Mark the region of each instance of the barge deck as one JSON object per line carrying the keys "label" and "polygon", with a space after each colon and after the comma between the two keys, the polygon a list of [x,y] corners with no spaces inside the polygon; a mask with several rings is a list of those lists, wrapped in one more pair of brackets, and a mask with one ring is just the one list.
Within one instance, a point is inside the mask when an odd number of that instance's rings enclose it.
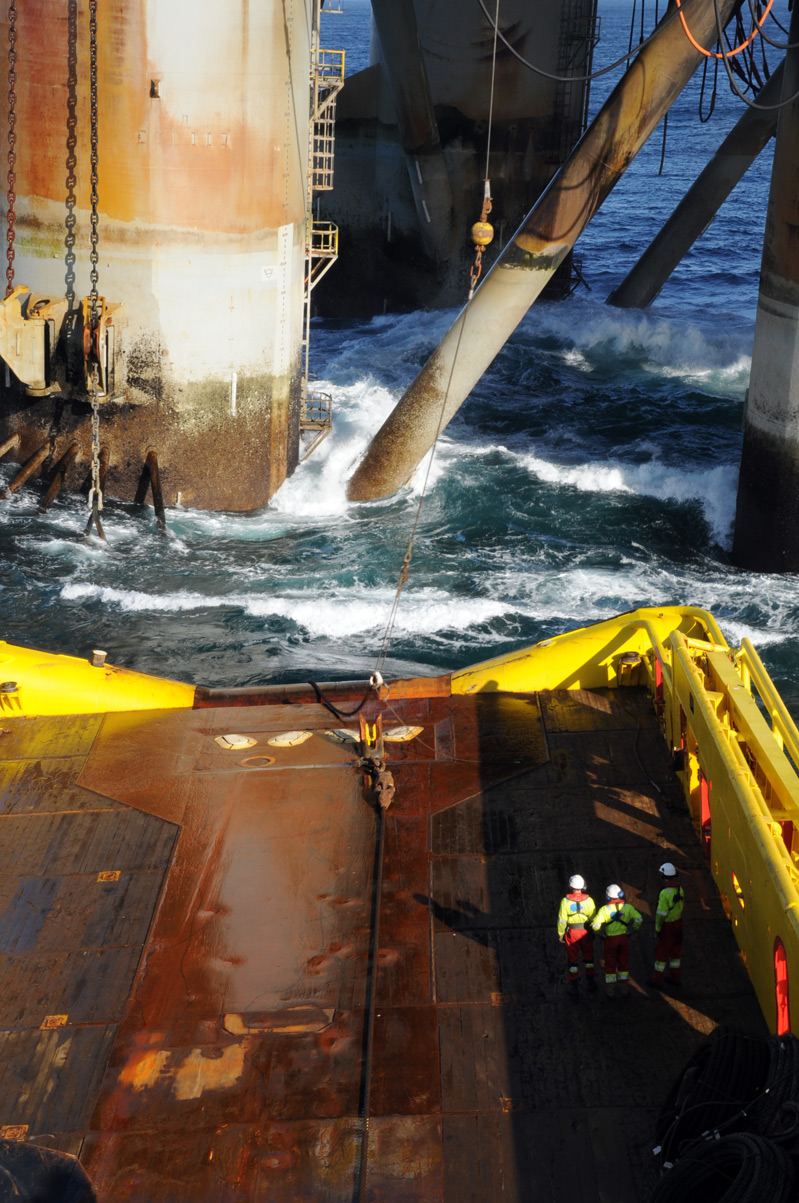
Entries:
{"label": "barge deck", "polygon": [[[675,776],[646,689],[634,688],[408,698],[390,702],[383,721],[423,728],[411,741],[387,745],[397,793],[385,819],[365,1173],[360,1181],[365,1017],[377,823],[353,745],[328,733],[341,725],[319,704],[224,706],[84,716],[2,719],[0,778],[0,1135],[78,1154],[103,1201],[230,1200],[423,1203],[514,1200],[641,1203],[654,1185],[653,1129],[661,1104],[682,1067],[717,1024],[765,1036],[767,1029]],[[567,998],[564,955],[554,932],[557,907],[570,872],[581,872],[599,903],[609,881],[619,882],[646,920],[632,944],[630,997],[611,1001],[603,991]],[[685,985],[679,997],[649,990],[658,864],[674,860],[686,893]],[[221,748],[215,737],[233,732],[258,741],[245,751]],[[269,744],[282,731],[314,733],[294,746]]]}

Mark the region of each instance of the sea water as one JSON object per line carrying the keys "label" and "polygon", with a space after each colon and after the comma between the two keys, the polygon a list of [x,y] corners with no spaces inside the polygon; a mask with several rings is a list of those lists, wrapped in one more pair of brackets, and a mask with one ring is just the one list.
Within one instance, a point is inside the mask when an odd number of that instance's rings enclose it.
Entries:
{"label": "sea water", "polygon": [[[721,75],[715,113],[704,125],[698,118],[700,80],[693,81],[669,115],[663,170],[661,125],[576,245],[586,284],[564,303],[536,303],[407,487],[379,503],[349,505],[345,482],[370,439],[454,319],[456,311],[379,316],[370,321],[313,322],[313,386],[334,396],[334,431],[263,510],[248,516],[169,510],[169,538],[158,537],[151,509],[107,501],[103,517],[110,550],[80,537],[87,513],[79,499],[62,497],[44,517],[37,513],[38,494],[25,490],[2,504],[0,603],[6,640],[80,655],[102,647],[111,662],[211,686],[362,677],[373,669],[381,652],[403,560],[427,480],[407,583],[399,600],[385,675],[436,672],[465,665],[638,606],[688,604],[712,609],[731,643],[751,636],[794,713],[799,715],[799,606],[795,578],[742,572],[729,562],[743,404],[749,374],[771,156],[767,149],[647,311],[620,311],[604,304],[744,109]],[[369,61],[369,0],[344,0],[344,14],[324,17],[323,44],[348,46],[348,74]],[[595,68],[627,50],[632,0],[599,0],[602,30]],[[593,83],[591,109],[596,111],[621,69]]]}

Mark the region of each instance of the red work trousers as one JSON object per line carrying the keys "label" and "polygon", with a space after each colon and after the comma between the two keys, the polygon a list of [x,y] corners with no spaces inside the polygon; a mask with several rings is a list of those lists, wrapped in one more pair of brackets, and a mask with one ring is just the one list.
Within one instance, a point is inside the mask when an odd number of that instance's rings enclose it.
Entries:
{"label": "red work trousers", "polygon": [[604,968],[606,980],[610,982],[616,981],[618,972],[618,979],[623,982],[628,979],[629,951],[629,938],[625,933],[606,936],[604,944]]}
{"label": "red work trousers", "polygon": [[653,977],[653,982],[662,982],[667,963],[669,967],[668,978],[675,982],[681,982],[681,957],[683,938],[683,920],[681,918],[671,922],[665,922],[657,937],[655,952],[655,961]]}
{"label": "red work trousers", "polygon": [[568,961],[568,980],[576,980],[579,974],[579,961],[581,954],[585,963],[586,976],[594,976],[595,972],[593,953],[593,938],[585,928],[567,927],[565,935],[565,942]]}

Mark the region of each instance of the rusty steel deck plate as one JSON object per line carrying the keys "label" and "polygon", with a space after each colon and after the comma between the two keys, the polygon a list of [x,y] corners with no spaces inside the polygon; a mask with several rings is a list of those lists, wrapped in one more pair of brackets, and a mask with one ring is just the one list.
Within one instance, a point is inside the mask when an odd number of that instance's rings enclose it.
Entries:
{"label": "rusty steel deck plate", "polygon": [[[367,801],[356,746],[329,734],[338,724],[320,704],[282,704],[71,719],[8,720],[0,748],[0,1134],[80,1154],[102,1201],[252,1200],[354,1203],[364,1125],[358,1114],[362,1083],[376,816]],[[484,1203],[488,1200],[641,1203],[656,1179],[650,1141],[658,1109],[681,1067],[718,1023],[762,1034],[766,1029],[688,818],[645,694],[632,691],[410,698],[394,703],[384,721],[422,726],[413,742],[387,744],[397,795],[386,816],[365,1196],[376,1203]],[[554,930],[558,903],[570,872],[582,872],[597,897],[615,880],[648,919],[632,950],[630,998],[609,1000],[602,991],[567,1000],[563,954]],[[658,863],[676,861],[686,892],[685,988],[679,998],[648,992]],[[215,737],[234,732],[257,741],[244,751],[220,748]],[[269,744],[282,731],[312,732],[295,747]]]}

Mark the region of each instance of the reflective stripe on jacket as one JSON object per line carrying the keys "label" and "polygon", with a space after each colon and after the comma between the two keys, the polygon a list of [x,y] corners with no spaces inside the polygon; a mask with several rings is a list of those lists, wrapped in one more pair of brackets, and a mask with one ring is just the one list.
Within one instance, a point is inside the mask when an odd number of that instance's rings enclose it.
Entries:
{"label": "reflective stripe on jacket", "polygon": [[596,907],[593,899],[581,891],[572,891],[563,898],[560,905],[557,924],[558,935],[563,936],[568,928],[578,927],[585,928],[595,913]]}
{"label": "reflective stripe on jacket", "polygon": [[655,923],[656,932],[660,932],[665,922],[673,922],[682,917],[683,909],[683,892],[680,886],[669,886],[663,888],[659,895]]}
{"label": "reflective stripe on jacket", "polygon": [[631,930],[637,931],[641,926],[643,919],[642,915],[628,902],[621,903],[616,900],[607,902],[597,913],[591,923],[592,930],[597,931],[606,924],[605,934],[611,936],[626,934]]}

